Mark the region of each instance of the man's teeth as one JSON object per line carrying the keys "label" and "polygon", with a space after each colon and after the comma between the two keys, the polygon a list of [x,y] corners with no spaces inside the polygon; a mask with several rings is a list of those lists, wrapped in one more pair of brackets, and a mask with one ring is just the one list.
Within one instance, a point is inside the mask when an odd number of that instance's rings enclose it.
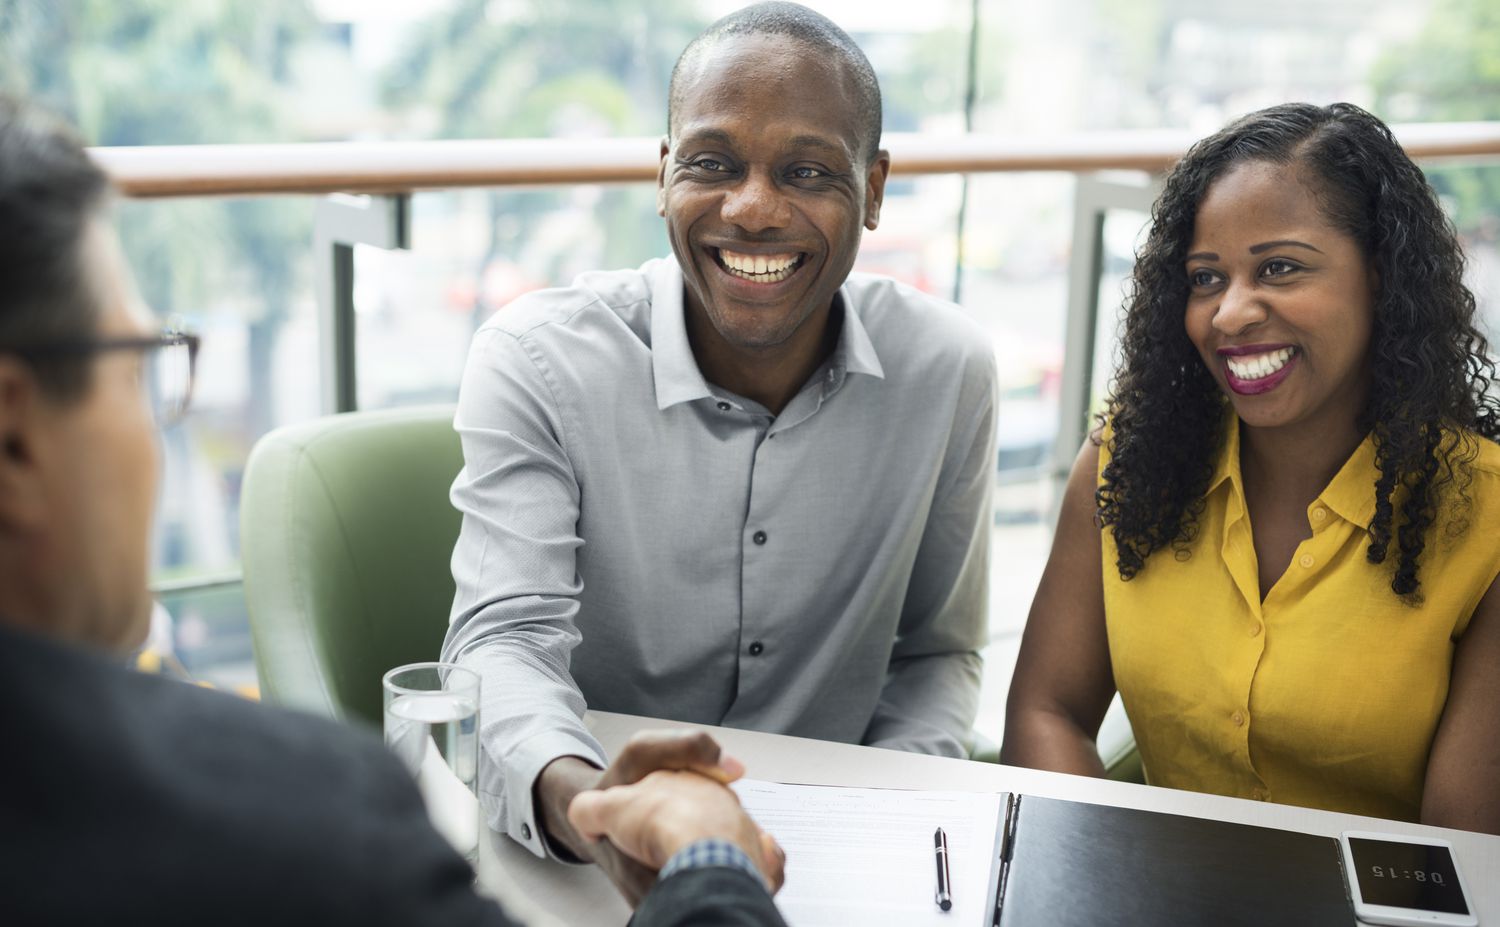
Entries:
{"label": "man's teeth", "polygon": [[1226,357],[1226,363],[1230,372],[1238,379],[1248,381],[1264,378],[1282,369],[1287,363],[1294,353],[1294,349],[1289,347],[1258,355],[1233,357]]}
{"label": "man's teeth", "polygon": [[721,263],[734,275],[759,282],[778,282],[785,279],[794,271],[802,256],[798,253],[775,255],[748,255],[720,249],[718,253]]}

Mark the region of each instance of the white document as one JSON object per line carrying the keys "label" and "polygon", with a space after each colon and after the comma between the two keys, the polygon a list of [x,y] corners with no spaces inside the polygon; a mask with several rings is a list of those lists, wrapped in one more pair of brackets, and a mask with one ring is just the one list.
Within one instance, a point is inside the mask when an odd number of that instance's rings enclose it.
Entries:
{"label": "white document", "polygon": [[[998,836],[1006,794],[901,790],[792,785],[744,779],[732,785],[750,816],[778,841],[787,854],[785,885],[775,899],[790,927],[924,927],[987,927],[992,922],[986,908],[994,879],[998,877]],[[945,912],[937,907],[934,831],[942,826],[948,840],[953,907]]]}

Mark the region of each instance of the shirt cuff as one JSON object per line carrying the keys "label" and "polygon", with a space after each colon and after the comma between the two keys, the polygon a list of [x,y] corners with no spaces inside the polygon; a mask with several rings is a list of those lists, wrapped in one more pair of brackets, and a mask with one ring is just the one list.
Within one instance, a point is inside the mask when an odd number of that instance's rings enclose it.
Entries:
{"label": "shirt cuff", "polygon": [[729,841],[717,838],[705,838],[680,849],[667,862],[659,872],[658,881],[664,880],[678,872],[703,868],[721,867],[741,870],[753,876],[764,887],[766,882],[760,870],[739,846]]}
{"label": "shirt cuff", "polygon": [[501,830],[537,856],[576,864],[581,862],[545,837],[539,808],[534,799],[534,786],[543,769],[554,760],[564,756],[576,756],[602,769],[608,764],[597,742],[580,738],[568,731],[556,730],[529,738],[511,750],[502,761],[504,781],[501,813],[498,820],[492,820],[492,825]]}

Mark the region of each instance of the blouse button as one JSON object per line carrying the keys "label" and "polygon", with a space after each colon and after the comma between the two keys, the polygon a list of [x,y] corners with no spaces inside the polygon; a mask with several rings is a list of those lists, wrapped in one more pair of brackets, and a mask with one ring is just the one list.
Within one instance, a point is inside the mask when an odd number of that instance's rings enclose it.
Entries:
{"label": "blouse button", "polygon": [[1321,507],[1313,509],[1312,517],[1315,521],[1322,522],[1327,516],[1327,510]]}
{"label": "blouse button", "polygon": [[1250,637],[1256,637],[1262,632],[1262,625],[1257,623],[1252,625],[1249,630]]}
{"label": "blouse button", "polygon": [[721,411],[728,412],[732,407],[728,402],[722,401],[717,402],[717,408]]}
{"label": "blouse button", "polygon": [[1304,568],[1311,568],[1315,562],[1315,558],[1309,554],[1304,554],[1299,561],[1300,565]]}
{"label": "blouse button", "polygon": [[1232,722],[1237,726],[1241,726],[1245,723],[1245,718],[1242,712],[1236,711],[1231,717]]}
{"label": "blouse button", "polygon": [[1252,791],[1252,798],[1259,801],[1265,801],[1268,797],[1267,792],[1261,788],[1257,788]]}

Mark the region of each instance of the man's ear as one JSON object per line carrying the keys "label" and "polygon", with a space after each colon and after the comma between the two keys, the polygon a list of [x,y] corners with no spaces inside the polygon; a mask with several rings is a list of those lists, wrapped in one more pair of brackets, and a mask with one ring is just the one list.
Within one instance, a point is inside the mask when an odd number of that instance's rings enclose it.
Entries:
{"label": "man's ear", "polygon": [[883,200],[884,191],[890,168],[890,157],[887,150],[879,149],[866,170],[866,204],[864,225],[866,229],[873,231],[878,227],[881,207]]}
{"label": "man's ear", "polygon": [[659,216],[665,216],[665,178],[670,150],[670,137],[665,135],[660,139],[659,166],[657,180],[658,185],[657,196],[657,211]]}
{"label": "man's ear", "polygon": [[32,369],[19,359],[0,355],[0,533],[28,532],[47,521],[46,500],[48,496],[43,490],[38,448],[42,437],[41,430],[45,423],[45,411],[39,383]]}

